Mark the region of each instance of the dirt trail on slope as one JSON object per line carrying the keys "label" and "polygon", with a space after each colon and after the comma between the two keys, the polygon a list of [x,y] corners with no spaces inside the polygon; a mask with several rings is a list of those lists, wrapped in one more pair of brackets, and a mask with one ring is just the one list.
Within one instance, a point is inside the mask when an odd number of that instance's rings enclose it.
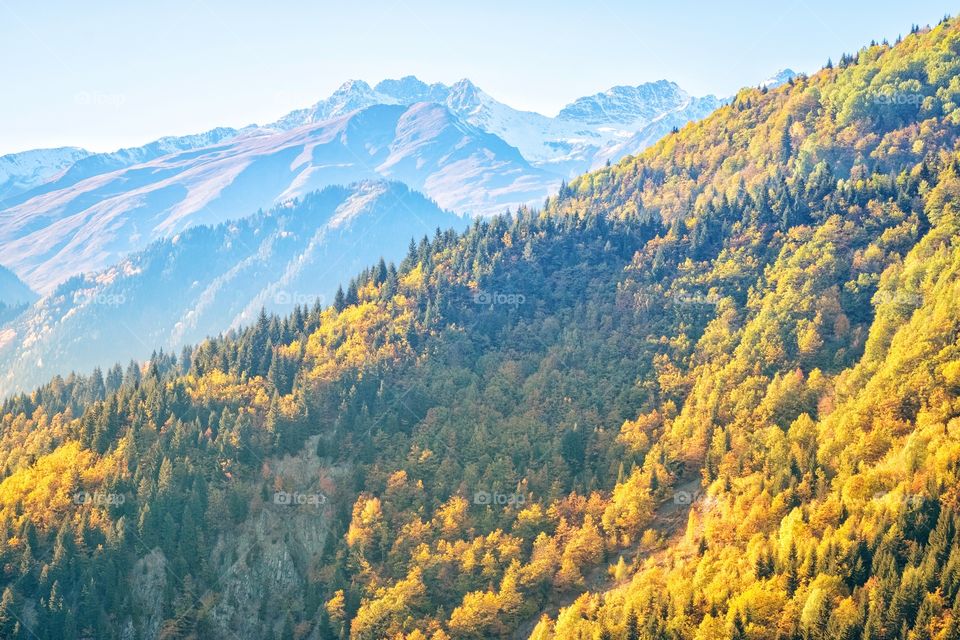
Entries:
{"label": "dirt trail on slope", "polygon": [[[662,542],[654,549],[644,552],[637,543],[617,554],[617,558],[622,556],[631,569],[631,576],[643,561],[652,559],[656,562],[683,534],[689,511],[702,492],[700,477],[694,476],[683,480],[675,486],[671,492],[671,497],[661,503],[654,512],[654,517],[648,528],[652,529],[660,534]],[[513,634],[514,640],[523,640],[528,638],[544,613],[555,619],[561,609],[569,606],[584,593],[608,591],[618,586],[608,572],[608,563],[602,563],[584,574],[584,587],[575,592],[568,592],[551,596],[545,606],[520,625]]]}

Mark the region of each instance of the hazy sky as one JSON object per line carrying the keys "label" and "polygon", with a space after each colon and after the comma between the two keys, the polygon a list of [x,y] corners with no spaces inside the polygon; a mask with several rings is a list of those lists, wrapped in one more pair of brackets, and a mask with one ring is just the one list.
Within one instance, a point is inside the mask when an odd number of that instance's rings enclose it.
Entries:
{"label": "hazy sky", "polygon": [[809,72],[866,43],[908,32],[912,23],[934,23],[957,8],[942,0],[881,1],[803,0],[728,2],[584,0],[384,1],[251,2],[210,0],[146,2],[27,2],[0,0],[0,83],[0,154],[38,147],[76,145],[99,151],[140,144],[164,135],[195,133],[214,127],[267,122],[328,95],[347,78],[360,78],[373,84],[383,78],[414,74],[426,81],[452,82],[466,76],[494,97],[513,106],[553,115],[571,99],[613,86],[668,78],[695,94],[729,95],[742,85],[754,85],[782,67]]}

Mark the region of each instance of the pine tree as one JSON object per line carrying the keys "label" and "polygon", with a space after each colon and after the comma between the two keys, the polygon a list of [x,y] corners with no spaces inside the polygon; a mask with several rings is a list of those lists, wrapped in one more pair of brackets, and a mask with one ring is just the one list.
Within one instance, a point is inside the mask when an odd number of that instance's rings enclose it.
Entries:
{"label": "pine tree", "polygon": [[0,637],[5,638],[15,638],[18,627],[18,622],[16,610],[17,606],[15,599],[15,595],[12,587],[8,586],[4,588],[0,602]]}
{"label": "pine tree", "polygon": [[625,626],[624,640],[639,640],[640,636],[638,621],[636,614],[631,608],[627,615]]}

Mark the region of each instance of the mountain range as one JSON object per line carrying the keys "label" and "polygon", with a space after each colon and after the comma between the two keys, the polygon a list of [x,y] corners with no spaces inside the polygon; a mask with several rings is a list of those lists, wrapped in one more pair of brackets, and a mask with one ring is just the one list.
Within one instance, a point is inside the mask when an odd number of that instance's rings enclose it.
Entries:
{"label": "mountain range", "polygon": [[[371,86],[362,81],[348,81],[328,98],[267,125],[216,129],[196,135],[163,138],[143,146],[103,154],[70,148],[21,153],[0,158],[0,239],[9,294],[0,321],[7,324],[0,336],[1,394],[26,389],[54,375],[146,357],[157,347],[169,351],[250,322],[261,307],[279,312],[275,299],[285,292],[300,300],[330,300],[335,288],[367,261],[399,259],[411,238],[462,225],[461,219],[440,209],[485,216],[525,202],[538,202],[557,189],[566,173],[631,154],[723,103],[713,97],[693,98],[673,83],[662,81],[631,87],[622,86],[574,101],[553,118],[517,110],[493,99],[469,81],[429,85],[409,76]],[[356,210],[336,224],[327,223],[349,201]],[[398,181],[435,199],[436,206],[418,194],[398,192]],[[337,257],[326,269],[319,254]],[[353,183],[349,190],[314,191]],[[246,217],[260,208],[270,213]]]}
{"label": "mountain range", "polygon": [[69,276],[105,268],[130,252],[196,224],[215,223],[243,216],[328,185],[383,178],[402,181],[460,215],[491,215],[518,204],[540,202],[573,173],[638,150],[674,127],[704,116],[722,102],[713,97],[693,98],[673,83],[664,81],[620,88],[574,101],[553,118],[514,109],[497,101],[465,79],[451,85],[428,85],[411,76],[378,83],[374,89],[362,81],[348,81],[327,99],[264,126],[216,129],[199,135],[165,138],[141,147],[97,154],[71,149],[30,152],[1,157],[0,243],[5,250],[2,262],[43,295]]}
{"label": "mountain range", "polygon": [[37,291],[44,294],[69,275],[100,270],[157,239],[168,237],[197,224],[214,224],[281,203],[329,185],[384,178],[401,181],[432,196],[446,209],[494,211],[508,203],[542,198],[560,179],[529,165],[515,149],[496,137],[458,120],[439,104],[419,103],[412,106],[376,105],[330,119],[280,132],[253,131],[212,146],[165,155],[154,160],[82,180],[69,187],[45,193],[0,212],[0,242],[4,247],[4,262]]}
{"label": "mountain range", "polygon": [[[465,79],[452,85],[430,84],[409,76],[371,86],[362,81],[348,81],[328,98],[264,126],[214,129],[203,134],[163,138],[145,146],[96,154],[77,149],[56,149],[5,156],[0,231],[4,265],[25,279],[16,300],[6,302],[0,321],[9,323],[0,336],[0,361],[5,371],[0,393],[26,389],[53,375],[147,357],[154,348],[171,350],[251,321],[259,307],[276,310],[270,291],[289,291],[292,278],[297,299],[323,300],[366,261],[399,259],[409,239],[463,224],[441,209],[488,215],[522,202],[539,202],[558,187],[563,171],[611,161],[638,151],[723,103],[714,97],[695,98],[665,80],[632,87],[622,86],[574,101],[553,118],[503,105]],[[351,202],[365,202],[338,232],[321,226],[326,218],[296,201],[320,189],[353,183]],[[254,219],[269,228],[255,243],[236,245],[229,234],[255,225],[247,215],[259,209],[272,210]],[[433,196],[437,206],[414,194],[399,195],[397,185],[381,188],[384,177]],[[321,270],[315,266],[315,251],[338,256],[336,266]],[[276,244],[278,219],[298,229]],[[306,252],[298,257],[313,268],[283,266],[295,250]],[[370,226],[391,206],[397,208],[380,229]],[[323,237],[308,248],[297,244],[317,234]],[[265,273],[287,274],[275,281],[263,280]],[[202,266],[203,277],[187,278],[186,274]],[[244,252],[249,245],[267,253],[255,256]],[[288,221],[307,214],[300,227]],[[253,265],[261,276],[247,279]]]}
{"label": "mountain range", "polygon": [[40,149],[0,156],[0,204],[16,196],[48,182],[80,160],[91,155],[88,151],[73,146],[53,149]]}
{"label": "mountain range", "polygon": [[423,102],[442,104],[460,119],[498,136],[517,149],[533,165],[540,166],[569,177],[597,165],[596,156],[603,149],[640,131],[658,119],[669,114],[686,122],[704,117],[723,102],[713,96],[697,98],[691,96],[674,83],[663,80],[635,86],[616,86],[604,92],[578,99],[561,109],[556,118],[515,109],[494,99],[466,78],[448,86],[441,83],[427,84],[411,75],[397,80],[384,80],[372,88],[366,82],[355,80],[345,83],[331,96],[307,109],[295,111],[268,126],[286,129],[320,121],[375,104],[412,104]]}
{"label": "mountain range", "polygon": [[107,153],[95,153],[82,149],[70,147],[55,149],[42,149],[10,154],[0,157],[0,206],[7,207],[20,203],[31,197],[70,186],[86,178],[152,160],[161,156],[215,144],[237,135],[240,131],[230,128],[217,128],[201,134],[164,137],[142,146],[122,149]]}
{"label": "mountain range", "polygon": [[[467,223],[399,182],[360,182],[349,187],[331,186],[263,213],[213,226],[195,226],[158,241],[102,270],[78,275],[61,284],[0,331],[0,396],[28,389],[53,376],[132,359],[145,360],[158,348],[172,353],[203,338],[253,323],[263,308],[272,313],[291,313],[295,306],[310,307],[332,304],[337,287],[356,273],[384,256],[400,258],[413,238],[433,237],[438,229],[459,228]],[[28,289],[4,285],[13,274],[0,268],[0,301],[33,302]]]}

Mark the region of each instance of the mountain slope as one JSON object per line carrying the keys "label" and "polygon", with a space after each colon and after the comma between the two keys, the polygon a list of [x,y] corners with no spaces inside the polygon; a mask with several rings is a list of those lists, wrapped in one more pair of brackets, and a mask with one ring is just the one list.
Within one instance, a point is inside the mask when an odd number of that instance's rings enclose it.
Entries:
{"label": "mountain slope", "polygon": [[[22,158],[34,158],[37,175],[27,183],[15,188],[8,189],[0,186],[0,205],[7,207],[22,203],[31,198],[52,191],[69,187],[84,179],[152,160],[161,156],[212,145],[234,138],[240,131],[229,128],[218,128],[200,134],[164,137],[142,146],[127,148],[107,153],[92,153],[85,150],[37,150],[0,158],[0,167],[6,158],[15,163],[24,164]],[[66,154],[63,158],[50,158],[49,153]]]}
{"label": "mountain slope", "polygon": [[441,206],[463,213],[479,214],[499,211],[511,204],[543,199],[560,180],[527,164],[517,151],[496,137],[461,122],[439,105],[419,104],[412,107],[378,105],[335,119],[281,133],[253,132],[210,147],[166,155],[152,161],[85,179],[71,186],[40,195],[0,212],[0,242],[5,248],[5,261],[39,292],[46,293],[69,275],[106,268],[124,255],[197,224],[214,224],[330,185],[384,177],[402,181],[434,198]]}
{"label": "mountain slope", "polygon": [[38,296],[12,272],[7,268],[0,265],[0,303],[10,306],[32,303]]}
{"label": "mountain slope", "polygon": [[624,157],[638,154],[654,144],[674,130],[682,127],[687,124],[704,118],[722,106],[725,102],[711,96],[703,98],[690,98],[680,106],[655,118],[632,135],[623,141],[613,141],[598,151],[594,157],[591,168],[598,168],[607,161],[615,162]]}
{"label": "mountain slope", "polygon": [[117,361],[144,360],[157,348],[174,353],[183,346],[254,321],[262,307],[274,312],[290,313],[295,306],[309,307],[333,302],[335,290],[353,274],[382,257],[392,261],[401,258],[412,238],[434,235],[435,230],[460,227],[463,221],[400,184],[379,182],[329,188],[266,213],[212,227],[195,227],[156,243],[102,271],[77,276],[61,285],[7,327],[0,349],[0,366],[5,372],[0,382],[0,395],[32,387],[55,375],[107,366]]}
{"label": "mountain slope", "polygon": [[604,92],[578,99],[561,109],[557,118],[596,125],[629,126],[639,121],[648,122],[662,114],[671,111],[688,100],[689,96],[674,83],[663,80],[634,87],[630,86],[616,86]]}
{"label": "mountain slope", "polygon": [[21,313],[39,297],[10,270],[0,265],[0,325],[4,324]]}
{"label": "mountain slope", "polygon": [[198,345],[177,358],[158,354],[143,366],[57,381],[6,402],[0,420],[0,525],[6,530],[0,632],[11,637],[290,637],[422,640],[507,638],[528,627],[532,638],[956,638],[960,629],[960,336],[958,217],[960,213],[960,119],[950,90],[960,70],[960,23],[952,20],[889,45],[870,46],[836,67],[771,90],[747,89],[703,122],[687,125],[642,154],[570,182],[540,210],[475,222],[463,235],[449,232],[411,248],[395,273],[366,269],[349,288],[353,295],[327,309],[258,320],[245,330]]}
{"label": "mountain slope", "polygon": [[762,81],[759,86],[762,88],[772,89],[781,86],[800,75],[791,69],[787,68],[785,69],[781,69],[772,76]]}
{"label": "mountain slope", "polygon": [[72,147],[53,149],[40,149],[0,156],[0,203],[43,183],[47,182],[79,160],[90,154],[85,150]]}

